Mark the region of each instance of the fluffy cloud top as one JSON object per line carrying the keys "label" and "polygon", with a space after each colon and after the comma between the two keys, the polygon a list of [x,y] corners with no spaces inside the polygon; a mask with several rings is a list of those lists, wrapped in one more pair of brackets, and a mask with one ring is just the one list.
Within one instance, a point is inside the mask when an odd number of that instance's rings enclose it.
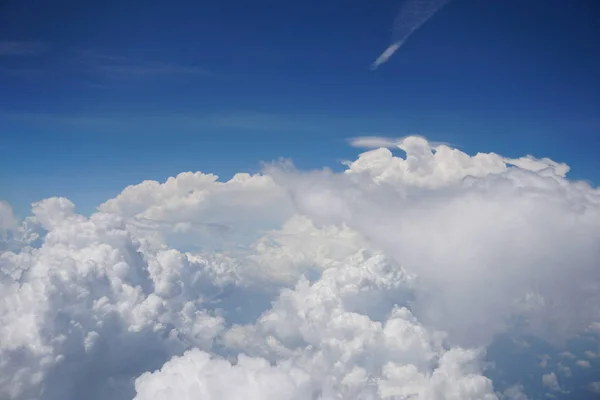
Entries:
{"label": "fluffy cloud top", "polygon": [[128,219],[129,226],[136,229],[136,234],[161,244],[208,249],[221,247],[225,243],[231,245],[247,244],[253,240],[261,230],[277,227],[281,222],[293,214],[292,206],[287,197],[284,189],[274,183],[270,177],[262,175],[237,174],[227,182],[219,182],[217,175],[186,172],[170,178],[162,184],[155,181],[145,181],[137,185],[127,187],[115,198],[107,201],[98,208],[102,212],[118,214]]}
{"label": "fluffy cloud top", "polygon": [[[76,214],[70,200],[55,197],[32,205],[32,215],[19,224],[6,204],[0,202],[0,234],[4,244],[0,252],[0,399],[237,399],[411,399],[415,400],[470,399],[527,399],[518,383],[500,393],[485,373],[485,348],[498,333],[516,329],[553,339],[564,339],[600,322],[600,253],[600,191],[585,183],[567,180],[568,166],[546,159],[508,159],[493,153],[470,156],[446,145],[432,145],[418,136],[396,141],[407,156],[398,157],[385,147],[363,153],[340,174],[326,170],[305,172],[274,164],[258,175],[239,174],[225,183],[205,173],[183,173],[162,183],[148,181],[126,188],[118,197],[106,201],[91,217]],[[552,390],[561,389],[555,373],[543,376],[542,383]]]}
{"label": "fluffy cloud top", "polygon": [[287,365],[272,366],[266,360],[240,355],[235,366],[226,360],[218,359],[211,359],[211,354],[195,349],[187,352],[182,356],[174,358],[165,364],[159,372],[151,373],[146,373],[136,380],[137,395],[134,400],[211,399],[287,400],[312,398],[307,374],[303,371],[291,368]]}
{"label": "fluffy cloud top", "polygon": [[600,273],[597,267],[600,236],[600,192],[583,182],[570,182],[563,177],[564,169],[554,162],[529,159],[509,160],[494,154],[478,154],[472,157],[443,145],[434,151],[424,139],[408,137],[399,145],[406,153],[406,158],[395,157],[388,149],[380,149],[361,154],[357,161],[350,164],[344,174],[287,172],[274,168],[269,171],[280,185],[288,187],[299,211],[320,225],[343,224],[369,239],[370,245],[383,251],[419,277],[421,282],[417,300],[413,309],[421,319],[447,331],[461,344],[486,344],[496,334],[504,330],[510,319],[519,318],[533,331],[551,338],[565,338],[600,318]]}
{"label": "fluffy cloud top", "polygon": [[73,204],[66,199],[54,198],[33,205],[35,217],[48,232],[41,248],[25,249],[19,253],[5,252],[0,256],[0,279],[2,298],[0,305],[0,398],[103,398],[152,365],[157,368],[172,354],[193,345],[209,349],[213,339],[222,328],[222,318],[212,314],[201,306],[202,300],[195,291],[208,274],[203,271],[211,266],[189,262],[176,250],[142,254],[140,245],[125,228],[122,218],[109,214],[95,214],[89,219],[73,213]]}

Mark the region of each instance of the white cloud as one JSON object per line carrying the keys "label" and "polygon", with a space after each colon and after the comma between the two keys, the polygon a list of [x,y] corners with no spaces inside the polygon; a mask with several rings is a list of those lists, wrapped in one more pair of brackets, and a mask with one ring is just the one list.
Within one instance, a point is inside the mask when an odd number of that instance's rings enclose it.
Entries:
{"label": "white cloud", "polygon": [[[373,246],[382,250],[420,278],[422,284],[413,311],[423,320],[449,332],[455,341],[465,344],[486,344],[496,334],[506,329],[509,319],[519,314],[530,330],[551,339],[564,338],[586,327],[600,312],[600,282],[595,271],[598,261],[597,244],[600,239],[600,192],[585,183],[569,181],[562,177],[563,169],[548,161],[525,162],[519,167],[494,153],[471,156],[442,145],[434,153],[425,139],[408,137],[399,146],[406,152],[406,158],[394,157],[388,149],[379,149],[363,153],[342,175],[328,172],[306,174],[274,169],[269,171],[280,185],[288,187],[299,210],[318,224],[344,224],[366,237]],[[538,164],[547,164],[548,168],[540,170]]]}
{"label": "white cloud", "polygon": [[567,366],[563,365],[562,363],[558,363],[556,366],[557,371],[564,375],[566,377],[572,377],[572,373],[571,369]]}
{"label": "white cloud", "polygon": [[585,354],[587,358],[593,359],[596,358],[600,358],[600,353],[596,353],[590,350],[586,350],[584,354]]}
{"label": "white cloud", "polygon": [[140,245],[125,229],[121,218],[107,214],[96,214],[88,219],[73,213],[73,204],[65,199],[49,199],[34,205],[35,216],[48,231],[42,248],[26,249],[18,253],[6,252],[0,255],[0,290],[3,300],[0,304],[0,397],[9,399],[26,398],[56,399],[83,398],[105,398],[119,386],[143,372],[151,365],[160,366],[170,355],[179,353],[192,345],[209,349],[223,325],[222,318],[204,309],[197,287],[202,285],[207,266],[189,262],[175,250],[142,254]]}
{"label": "white cloud", "polygon": [[521,385],[515,385],[506,389],[503,393],[503,395],[502,399],[507,400],[528,400],[528,398],[523,392],[523,386]]}
{"label": "white cloud", "polygon": [[157,78],[169,76],[174,76],[178,77],[185,76],[189,77],[208,76],[212,74],[205,69],[194,65],[185,65],[169,62],[151,61],[135,59],[125,56],[103,53],[91,50],[87,50],[77,49],[76,53],[80,60],[88,64],[91,70],[111,78],[127,78],[140,79]]}
{"label": "white cloud", "polygon": [[358,159],[350,164],[346,174],[359,178],[363,177],[376,182],[389,185],[391,189],[403,191],[411,187],[440,188],[458,184],[467,177],[482,177],[492,174],[499,174],[507,170],[507,166],[502,157],[493,153],[487,154],[480,153],[472,157],[456,149],[451,148],[445,145],[439,145],[434,148],[424,138],[412,136],[400,139],[396,146],[407,153],[407,158],[395,157],[388,149],[382,148],[366,152],[360,155]]}
{"label": "white cloud", "polygon": [[544,374],[542,377],[542,381],[543,385],[551,390],[556,391],[562,391],[562,390],[558,382],[558,381],[557,377],[555,373],[550,373],[548,374]]}
{"label": "white cloud", "polygon": [[[203,173],[183,173],[162,183],[148,181],[129,187],[89,217],[78,215],[69,199],[53,198],[34,204],[31,216],[19,224],[8,207],[0,203],[0,228],[12,232],[12,246],[0,254],[0,398],[41,400],[193,398],[199,394],[208,399],[248,398],[321,399],[526,399],[519,385],[496,394],[491,380],[485,376],[485,347],[493,335],[520,324],[530,332],[560,338],[585,329],[600,319],[597,244],[600,234],[600,192],[586,184],[566,180],[568,168],[549,160],[528,158],[508,160],[494,153],[470,156],[443,144],[434,149],[423,138],[407,137],[397,143],[407,158],[394,157],[386,148],[364,153],[342,173],[319,171],[304,173],[275,165],[258,175],[239,174],[225,183]],[[560,388],[554,372],[542,380],[545,385]]]}
{"label": "white cloud", "polygon": [[354,147],[361,148],[370,148],[368,149],[377,148],[392,148],[397,147],[398,143],[400,142],[401,138],[396,139],[387,137],[375,136],[364,136],[362,137],[355,137],[348,140],[349,144]]}
{"label": "white cloud", "polygon": [[31,231],[31,218],[27,219],[24,223],[20,224],[18,220],[14,214],[11,206],[8,202],[0,200],[0,254],[5,251],[19,248],[21,245],[32,242],[35,238],[35,233]]}
{"label": "white cloud", "polygon": [[408,309],[397,304],[408,304],[414,279],[400,268],[391,264],[382,255],[371,255],[361,252],[349,258],[343,263],[325,270],[321,278],[312,284],[302,278],[294,289],[284,290],[271,309],[264,313],[253,325],[235,325],[224,335],[224,344],[230,348],[263,357],[275,363],[290,363],[310,374],[312,385],[317,397],[332,398],[336,395],[345,398],[401,398],[413,396],[417,399],[434,398],[434,393],[444,393],[445,399],[496,399],[491,382],[482,375],[481,352],[471,349],[447,348],[442,332],[430,331],[419,323]]}
{"label": "white cloud", "polygon": [[284,221],[293,215],[292,205],[283,189],[274,184],[270,177],[262,175],[237,174],[227,182],[219,182],[217,175],[186,172],[170,178],[162,184],[155,181],[145,181],[137,185],[129,186],[115,198],[107,201],[99,207],[99,211],[117,214],[125,218],[138,237],[143,237],[158,244],[165,244],[180,247],[213,248],[221,246],[225,243],[236,246],[250,243],[261,235],[261,231],[278,227]]}
{"label": "white cloud", "polygon": [[548,365],[548,361],[552,359],[551,358],[549,355],[545,354],[541,356],[538,357],[541,359],[538,365],[543,368],[546,368]]}
{"label": "white cloud", "polygon": [[600,394],[600,381],[596,382],[593,382],[588,385],[588,389],[592,392],[596,394]]}
{"label": "white cloud", "polygon": [[196,349],[186,352],[182,357],[175,357],[164,365],[161,370],[154,373],[147,373],[138,378],[135,383],[137,394],[134,400],[169,400],[176,399],[180,400],[195,399],[217,400],[224,399],[279,400],[312,399],[308,376],[304,371],[287,366],[272,366],[264,359],[248,357],[244,355],[239,356],[235,365],[231,365],[229,361],[211,358],[210,354]]}
{"label": "white cloud", "polygon": [[[348,142],[352,147],[369,149],[384,148],[402,148],[402,145],[405,138],[410,137],[414,139],[419,138],[425,140],[425,138],[417,135],[409,135],[411,136],[397,137],[397,138],[382,136],[367,136],[353,137],[348,139]],[[433,150],[436,150],[438,146],[444,145],[448,145],[448,143],[436,142],[430,142],[429,143]]]}
{"label": "white cloud", "polygon": [[559,163],[552,160],[548,158],[537,159],[529,155],[524,157],[517,159],[504,158],[505,162],[516,166],[523,169],[536,172],[541,172],[545,170],[551,170],[552,173],[564,178],[569,171],[570,167],[564,163]]}
{"label": "white cloud", "polygon": [[577,366],[583,368],[589,368],[591,365],[589,361],[585,360],[578,360],[576,363]]}
{"label": "white cloud", "polygon": [[574,354],[568,351],[564,351],[559,354],[559,355],[564,358],[573,359],[577,358],[576,357]]}
{"label": "white cloud", "polygon": [[18,222],[13,213],[12,206],[11,208],[10,204],[4,201],[0,201],[0,241],[6,241],[9,239],[8,235],[12,232],[16,230],[18,226]]}
{"label": "white cloud", "polygon": [[371,69],[373,70],[377,69],[380,65],[388,61],[395,52],[401,47],[402,43],[403,42],[396,42],[391,44],[382,52],[382,53],[371,65]]}

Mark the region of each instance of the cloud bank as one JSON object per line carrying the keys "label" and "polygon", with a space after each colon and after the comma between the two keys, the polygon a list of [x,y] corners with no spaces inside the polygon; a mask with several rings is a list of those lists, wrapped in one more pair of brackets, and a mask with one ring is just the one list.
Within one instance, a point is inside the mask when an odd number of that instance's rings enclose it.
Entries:
{"label": "cloud bank", "polygon": [[[399,158],[383,147],[362,153],[340,174],[329,170],[299,171],[289,163],[268,165],[262,175],[239,174],[224,183],[211,174],[185,172],[162,183],[149,181],[125,188],[116,198],[107,200],[92,216],[78,215],[68,198],[51,198],[33,204],[31,217],[18,222],[5,202],[0,204],[0,286],[0,399],[62,399],[253,399],[527,399],[517,382],[502,392],[486,374],[485,350],[497,334],[515,330],[558,342],[595,326],[600,319],[599,241],[600,237],[600,191],[584,182],[569,181],[567,165],[528,156],[512,160],[493,153],[466,154],[446,145],[433,145],[420,136],[392,140],[406,155]],[[541,381],[550,389],[560,388],[551,372]]]}

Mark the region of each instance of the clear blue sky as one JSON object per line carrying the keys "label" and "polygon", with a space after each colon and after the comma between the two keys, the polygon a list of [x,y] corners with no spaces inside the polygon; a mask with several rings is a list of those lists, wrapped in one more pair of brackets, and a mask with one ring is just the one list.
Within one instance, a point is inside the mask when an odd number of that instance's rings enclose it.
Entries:
{"label": "clear blue sky", "polygon": [[393,136],[417,133],[456,145],[467,152],[494,151],[509,156],[531,154],[569,163],[572,177],[599,182],[600,129],[600,1],[591,0],[455,0],[426,23],[390,61],[373,72],[368,66],[389,43],[391,24],[402,2],[357,0],[253,1],[77,1],[3,0],[0,6],[0,199],[9,200],[20,214],[26,213],[30,202],[56,195],[70,197],[85,213],[126,186],[147,179],[161,179],[189,169],[215,173],[225,178],[238,171],[259,171],[261,162],[289,156],[300,168],[331,166],[358,153],[344,143],[347,137],[371,134]]}

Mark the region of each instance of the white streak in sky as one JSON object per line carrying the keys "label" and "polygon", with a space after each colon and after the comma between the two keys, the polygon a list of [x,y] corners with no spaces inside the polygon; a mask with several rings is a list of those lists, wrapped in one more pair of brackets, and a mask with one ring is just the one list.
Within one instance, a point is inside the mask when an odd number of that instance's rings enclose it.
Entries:
{"label": "white streak in sky", "polygon": [[381,55],[372,63],[371,68],[373,70],[377,69],[378,66],[388,61],[389,58],[399,49],[402,44],[402,42],[395,42],[397,43],[392,43]]}
{"label": "white streak in sky", "polygon": [[379,57],[375,60],[371,66],[372,71],[376,69],[382,64],[388,61],[393,54],[397,51],[413,32],[419,28],[438,11],[451,0],[407,0],[403,5],[399,13],[394,22],[392,38],[391,43]]}

